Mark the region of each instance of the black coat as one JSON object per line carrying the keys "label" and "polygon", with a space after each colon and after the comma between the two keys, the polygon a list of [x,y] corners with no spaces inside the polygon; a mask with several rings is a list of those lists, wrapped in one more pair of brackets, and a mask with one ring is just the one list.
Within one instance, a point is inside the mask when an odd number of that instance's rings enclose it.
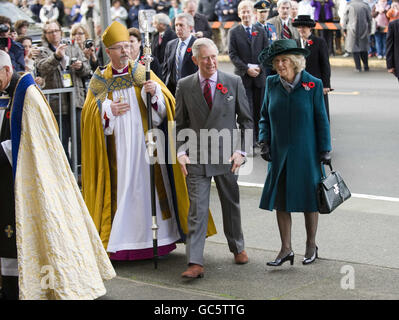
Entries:
{"label": "black coat", "polygon": [[[308,49],[311,53],[306,59],[306,71],[312,75],[322,80],[324,88],[331,88],[330,80],[331,74],[331,70],[329,60],[329,54],[327,44],[325,40],[312,34],[309,38],[305,48]],[[298,44],[298,47],[301,47],[301,40],[297,40]]]}
{"label": "black coat", "polygon": [[[176,78],[176,52],[179,42],[178,38],[168,42],[166,46],[165,51],[164,62],[162,66],[162,80],[174,96],[176,88],[177,83]],[[198,68],[192,60],[192,53],[191,48],[196,38],[192,36],[187,48],[185,46],[185,54],[182,63],[181,78],[183,78],[196,72],[197,72]]]}
{"label": "black coat", "polygon": [[[1,199],[0,214],[0,257],[7,258],[17,258],[16,238],[15,215],[15,208],[14,187],[12,167],[5,153],[3,148],[0,143],[0,192],[2,200]],[[10,124],[10,119],[8,118],[10,114],[10,105],[4,112],[3,122],[0,125],[0,142],[6,141],[11,139]],[[10,97],[11,97],[20,77],[17,73],[14,73],[11,80],[10,84],[6,90]],[[13,232],[8,234],[6,231],[9,225]]]}
{"label": "black coat", "polygon": [[395,68],[395,73],[394,71],[395,76],[399,78],[399,19],[393,21],[389,23],[386,41],[386,61],[387,67],[388,69]]}
{"label": "black coat", "polygon": [[166,46],[169,41],[177,38],[176,33],[168,26],[164,33],[161,44],[159,44],[159,32],[155,33],[153,38],[152,45],[152,53],[154,56],[158,58],[159,63],[162,65],[164,58],[165,50]]}
{"label": "black coat", "polygon": [[202,14],[206,17],[208,21],[216,21],[219,19],[218,18],[214,11],[215,11],[215,7],[216,3],[220,0],[200,0],[199,3],[198,8],[198,12]]}
{"label": "black coat", "polygon": [[258,57],[261,51],[269,45],[268,38],[264,28],[256,25],[252,25],[252,32],[257,34],[253,35],[251,42],[248,38],[246,31],[242,25],[238,25],[230,29],[228,37],[229,41],[229,55],[234,67],[234,73],[241,76],[244,86],[249,87],[254,86],[258,88],[265,87],[266,74],[263,68],[260,74],[255,78],[250,77],[247,73],[248,68],[248,64],[259,64]]}

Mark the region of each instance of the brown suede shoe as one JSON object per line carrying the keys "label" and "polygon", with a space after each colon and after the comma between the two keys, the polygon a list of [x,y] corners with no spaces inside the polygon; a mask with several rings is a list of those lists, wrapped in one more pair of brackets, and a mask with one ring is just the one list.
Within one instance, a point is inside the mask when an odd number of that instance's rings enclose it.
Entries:
{"label": "brown suede shoe", "polygon": [[184,278],[192,278],[190,279],[197,278],[203,278],[204,274],[204,270],[203,266],[196,264],[191,264],[185,272],[183,272],[181,276]]}
{"label": "brown suede shoe", "polygon": [[249,262],[248,256],[244,249],[243,251],[237,254],[234,254],[235,263],[238,264],[244,264],[248,263],[248,260]]}

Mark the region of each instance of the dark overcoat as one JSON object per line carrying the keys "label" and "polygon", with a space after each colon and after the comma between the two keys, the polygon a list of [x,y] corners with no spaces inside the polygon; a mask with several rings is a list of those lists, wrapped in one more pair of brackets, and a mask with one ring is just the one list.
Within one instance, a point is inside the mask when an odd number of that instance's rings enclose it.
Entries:
{"label": "dark overcoat", "polygon": [[399,80],[399,20],[395,20],[390,22],[388,28],[387,36],[386,41],[386,59],[387,69],[395,68],[394,74]]}
{"label": "dark overcoat", "polygon": [[[301,79],[292,92],[288,93],[281,83],[279,75],[275,75],[267,77],[265,97],[261,112],[261,119],[259,123],[259,141],[264,141],[270,144],[272,161],[269,163],[268,172],[261,199],[260,208],[273,211],[279,178],[285,164],[286,170],[286,212],[318,212],[317,206],[316,189],[321,177],[320,161],[319,159],[320,153],[331,150],[330,128],[324,104],[323,91],[323,85],[320,79],[314,77],[306,71],[302,71]],[[310,84],[315,87],[305,90],[304,83]]]}

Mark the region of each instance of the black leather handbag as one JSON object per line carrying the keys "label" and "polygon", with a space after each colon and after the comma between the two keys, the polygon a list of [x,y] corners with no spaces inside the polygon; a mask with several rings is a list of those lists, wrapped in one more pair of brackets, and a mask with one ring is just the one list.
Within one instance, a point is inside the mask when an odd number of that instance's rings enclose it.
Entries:
{"label": "black leather handbag", "polygon": [[317,188],[317,199],[319,212],[322,214],[326,214],[330,213],[345,201],[351,197],[350,191],[341,176],[337,171],[333,171],[331,164],[329,166],[331,171],[329,175],[325,177],[322,169],[322,178]]}

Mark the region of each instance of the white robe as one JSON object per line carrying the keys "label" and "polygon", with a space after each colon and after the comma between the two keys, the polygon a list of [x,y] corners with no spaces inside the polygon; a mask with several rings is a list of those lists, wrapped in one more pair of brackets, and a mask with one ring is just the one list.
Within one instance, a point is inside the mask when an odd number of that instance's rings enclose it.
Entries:
{"label": "white robe", "polygon": [[[107,251],[112,253],[123,250],[132,250],[149,248],[153,247],[152,230],[152,220],[149,165],[146,159],[146,148],[140,111],[134,87],[126,89],[113,91],[113,100],[118,101],[121,96],[131,107],[129,111],[120,116],[113,116],[110,106],[112,100],[106,99],[102,105],[102,113],[103,125],[105,125],[104,114],[105,112],[109,120],[109,126],[103,130],[106,135],[115,134],[117,165],[117,208],[112,225]],[[180,237],[174,214],[168,220],[163,220],[157,193],[156,194],[156,204],[158,231],[158,246],[168,245],[177,241]],[[157,100],[158,111],[152,109],[153,125],[158,126],[166,115],[165,101],[160,87],[157,83],[157,91],[152,100]],[[146,104],[146,95],[143,88],[141,95]]]}

